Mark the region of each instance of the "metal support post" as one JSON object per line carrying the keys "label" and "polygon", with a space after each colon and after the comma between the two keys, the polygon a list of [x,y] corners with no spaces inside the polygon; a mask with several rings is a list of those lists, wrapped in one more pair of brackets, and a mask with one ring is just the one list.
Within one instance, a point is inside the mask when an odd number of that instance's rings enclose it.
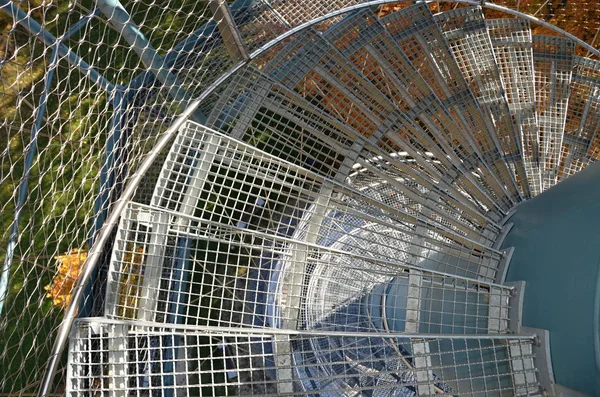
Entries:
{"label": "metal support post", "polygon": [[213,17],[221,34],[225,46],[230,56],[236,61],[247,61],[250,59],[242,38],[240,33],[234,20],[230,9],[224,0],[209,0],[209,6],[213,14]]}
{"label": "metal support post", "polygon": [[[103,161],[100,172],[98,191],[94,204],[94,222],[88,237],[88,247],[93,246],[97,234],[103,224],[109,209],[111,197],[111,193],[117,178],[116,174],[119,168],[118,160],[121,156],[123,148],[122,126],[126,105],[126,97],[121,90],[115,90],[109,101],[113,106],[113,111],[106,139],[106,146]],[[78,317],[92,316],[94,302],[93,301],[95,285],[98,272],[97,268],[85,288],[85,295],[81,302]]]}
{"label": "metal support post", "polygon": [[[152,72],[168,91],[169,95],[176,101],[181,103],[182,108],[187,108],[191,102],[191,99],[175,75],[169,69],[165,64],[163,57],[160,56],[148,40],[136,25],[126,10],[118,0],[97,0],[97,6],[107,18],[107,22],[130,44],[132,48],[138,55],[148,70]],[[205,123],[205,117],[200,113],[194,112],[191,118],[200,123]]]}
{"label": "metal support post", "polygon": [[0,10],[12,17],[15,22],[23,27],[35,37],[40,39],[43,43],[49,46],[56,46],[60,59],[64,58],[67,62],[79,70],[93,82],[97,84],[106,91],[110,92],[116,87],[106,79],[79,56],[59,40],[56,39],[51,33],[46,30],[37,22],[10,0],[0,0]]}

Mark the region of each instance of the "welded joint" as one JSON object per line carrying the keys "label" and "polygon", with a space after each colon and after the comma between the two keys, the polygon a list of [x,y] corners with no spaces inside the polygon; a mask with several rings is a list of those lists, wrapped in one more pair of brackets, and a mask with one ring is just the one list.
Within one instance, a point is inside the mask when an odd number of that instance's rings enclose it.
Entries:
{"label": "welded joint", "polygon": [[494,282],[498,284],[503,284],[506,278],[508,270],[514,251],[514,247],[510,247],[502,251],[503,256],[498,266],[496,273],[496,277]]}
{"label": "welded joint", "polygon": [[504,284],[508,286],[515,288],[511,291],[510,299],[510,303],[508,311],[508,320],[509,328],[510,333],[517,334],[521,333],[522,321],[523,316],[524,298],[526,283],[525,281],[518,281],[514,282],[508,282]]}
{"label": "welded joint", "polygon": [[527,201],[525,200],[526,201],[522,201],[514,205],[505,215],[500,221],[500,225],[506,225],[512,217],[516,212],[518,207],[523,203]]}
{"label": "welded joint", "polygon": [[502,290],[494,287],[492,287],[489,294],[488,311],[488,334],[504,334],[509,330],[510,320],[510,309],[513,305],[509,305],[509,300]]}
{"label": "welded joint", "polygon": [[536,328],[525,327],[521,327],[521,332],[535,334],[536,336],[532,345],[532,353],[534,366],[537,370],[537,379],[544,395],[555,396],[556,394],[554,389],[555,381],[550,350],[550,334],[548,330]]}
{"label": "welded joint", "polygon": [[408,278],[408,287],[406,308],[405,332],[410,333],[417,333],[419,329],[421,306],[421,293],[423,286],[423,273],[415,270],[410,270]]}
{"label": "welded joint", "polygon": [[537,393],[539,390],[536,362],[534,361],[535,349],[534,343],[524,343],[512,341],[508,343],[508,354],[510,359],[511,367],[513,371],[513,387],[515,388],[516,394],[514,395],[532,395],[531,393]]}
{"label": "welded joint", "polygon": [[236,61],[241,61],[248,62],[250,57],[234,19],[230,9],[225,0],[209,0],[209,6],[215,21],[223,39],[224,44],[229,55]]}
{"label": "welded joint", "polygon": [[127,353],[129,348],[127,335],[128,333],[128,327],[124,325],[114,325],[109,328],[107,335],[108,337],[108,346],[109,354],[108,354],[109,388],[112,390],[111,397],[127,397],[127,392],[128,376]]}
{"label": "welded joint", "polygon": [[418,384],[417,387],[418,394],[429,395],[435,394],[435,378],[433,374],[430,347],[428,342],[424,340],[417,340],[412,341],[413,359],[415,371],[415,376]]}

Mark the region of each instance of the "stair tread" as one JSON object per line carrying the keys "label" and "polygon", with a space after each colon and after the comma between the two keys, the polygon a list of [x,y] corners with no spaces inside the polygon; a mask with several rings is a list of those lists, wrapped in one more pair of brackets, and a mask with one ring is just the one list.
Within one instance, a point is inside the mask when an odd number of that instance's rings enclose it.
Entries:
{"label": "stair tread", "polygon": [[522,192],[517,192],[517,180],[526,180],[525,170],[521,160],[520,140],[514,127],[504,92],[504,85],[500,74],[489,34],[487,30],[482,10],[479,6],[460,8],[434,15],[436,20],[449,43],[455,57],[467,82],[485,115],[494,128],[488,130],[499,151],[507,158],[513,159],[507,166],[510,172],[501,176],[501,180],[507,186],[515,201],[521,201],[520,194],[527,195],[529,191],[528,187],[522,186]]}
{"label": "stair tread", "polygon": [[510,111],[513,117],[515,128],[518,130],[527,179],[532,197],[542,192],[541,171],[539,163],[539,130],[536,109],[536,98],[534,78],[534,70],[532,46],[532,37],[529,22],[525,20],[504,18],[485,20],[491,38],[498,66],[501,73]]}
{"label": "stair tread", "polygon": [[[427,6],[421,2],[383,17],[382,22],[397,43],[433,90],[435,94],[449,109],[451,115],[459,126],[461,134],[455,133],[456,139],[467,140],[459,147],[464,151],[473,150],[481,164],[476,168],[482,173],[482,178],[489,186],[489,191],[494,193],[498,203],[507,211],[514,203],[498,177],[504,173],[503,161],[495,145],[487,134],[490,125],[485,122],[485,118],[464,78],[448,44]],[[461,157],[466,160],[469,156],[465,154]],[[459,148],[456,144],[455,150]]]}
{"label": "stair tread", "polygon": [[569,87],[572,73],[575,47],[572,41],[558,37],[551,36],[533,35],[533,48],[536,94],[536,108],[538,116],[540,143],[540,167],[542,171],[543,190],[549,188],[557,184],[557,178],[569,97]]}
{"label": "stair tread", "polygon": [[600,147],[600,62],[587,58],[575,56],[570,87],[570,95],[565,124],[563,144],[560,157],[561,161],[558,176],[559,181],[568,177],[578,172],[597,159]]}

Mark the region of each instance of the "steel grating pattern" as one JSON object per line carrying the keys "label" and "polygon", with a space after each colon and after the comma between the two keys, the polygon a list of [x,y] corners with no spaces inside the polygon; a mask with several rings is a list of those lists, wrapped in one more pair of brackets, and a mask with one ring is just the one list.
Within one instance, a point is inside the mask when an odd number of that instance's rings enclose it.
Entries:
{"label": "steel grating pattern", "polygon": [[518,132],[522,149],[523,161],[525,165],[529,188],[532,195],[537,195],[542,191],[540,162],[540,143],[538,134],[539,130],[536,109],[536,96],[533,64],[532,37],[529,22],[524,20],[503,18],[505,19],[489,19],[485,21],[491,38],[497,65],[502,76],[503,86],[515,126]]}
{"label": "steel grating pattern", "polygon": [[600,101],[599,93],[600,83],[600,76],[598,72],[600,65],[597,61],[575,56],[570,88],[570,95],[563,138],[563,144],[560,159],[559,177],[562,178],[575,174],[598,157],[598,151],[592,149],[598,140],[598,123],[600,119],[599,111]]}
{"label": "steel grating pattern", "polygon": [[[417,4],[386,16],[381,20],[396,42],[410,59],[420,60],[417,69],[434,91],[435,95],[445,104],[451,116],[459,125],[459,129],[466,133],[451,135],[459,143],[453,146],[454,152],[460,147],[463,152],[459,154],[460,161],[476,168],[494,196],[495,202],[505,210],[511,207],[514,203],[500,179],[508,172],[507,167],[491,137],[484,133],[491,125],[487,124],[483,114],[465,80],[447,42],[429,9],[425,4]],[[438,67],[441,62],[445,67]]]}
{"label": "steel grating pattern", "polygon": [[[484,114],[493,123],[495,134],[490,137],[504,156],[507,163],[511,170],[511,174],[499,175],[511,194],[518,201],[517,194],[523,194],[529,197],[528,184],[523,183],[526,178],[520,149],[519,140],[513,125],[504,91],[504,85],[495,59],[490,36],[487,31],[483,14],[480,6],[470,8],[461,8],[437,14],[435,18],[445,36],[465,78]],[[517,183],[522,192],[516,192]]]}
{"label": "steel grating pattern", "polygon": [[[565,21],[581,24],[575,31],[591,48],[520,14],[478,1],[374,3],[360,7],[361,1],[269,0],[208,1],[166,0],[160,6],[148,0],[79,2],[0,0],[0,60],[2,149],[0,183],[3,226],[0,283],[0,394],[14,396],[151,396],[250,395],[401,396],[432,395],[517,396],[547,394],[547,365],[535,332],[520,326],[522,285],[503,283],[513,249],[498,249],[509,229],[505,221],[516,206],[588,166],[599,157],[599,64],[596,56],[597,22],[567,15],[582,6],[591,16],[596,4],[520,1],[516,8],[565,28]],[[325,16],[348,6],[350,11]]]}
{"label": "steel grating pattern", "polygon": [[551,36],[543,36],[533,35],[533,47],[536,93],[536,100],[538,116],[542,171],[542,182],[545,190],[557,182],[558,170],[567,110],[569,99],[569,88],[572,72],[574,45],[571,41]]}
{"label": "steel grating pattern", "polygon": [[[457,156],[454,162],[446,161],[447,157],[454,155],[450,142],[452,128],[458,128],[445,107],[435,96],[405,55],[385,30],[377,21],[374,15],[366,11],[350,17],[330,30],[326,35],[350,60],[389,100],[391,99],[402,112],[394,111],[375,132],[375,138],[396,141],[403,138],[395,129],[412,132],[411,139],[398,144],[401,153],[409,153],[414,161],[405,161],[404,165],[416,169],[417,174],[427,173],[425,178],[444,182],[457,183],[461,179],[462,188],[471,190],[474,184],[478,190],[478,184],[460,164]],[[432,176],[425,168],[427,163],[431,163],[431,156],[435,159],[433,163],[437,169]],[[488,206],[494,206],[493,202],[488,197],[480,199]],[[385,152],[393,153],[396,148],[384,147]],[[453,171],[461,176],[457,179]],[[383,141],[377,144],[383,147]],[[377,153],[371,158],[376,159]],[[413,176],[415,171],[409,171]],[[360,34],[359,39],[355,37]]]}
{"label": "steel grating pattern", "polygon": [[[256,330],[249,334],[236,329],[195,331],[156,327],[99,319],[90,319],[78,322],[74,328],[69,351],[69,381],[66,392],[68,396],[92,393],[133,396],[187,393],[201,394],[267,395],[271,394],[292,395],[320,392],[330,395],[351,389],[359,392],[406,396],[448,394],[501,396],[507,393],[535,391],[538,386],[531,382],[534,369],[531,365],[531,339],[459,339],[430,338],[417,339],[396,334],[339,333],[329,336],[300,332],[294,335],[283,335],[265,330]],[[285,391],[285,379],[278,378],[279,372],[286,368],[280,359],[280,353],[274,349],[278,340],[284,340],[292,346],[292,356],[286,367],[291,370],[293,385]],[[164,361],[169,356],[175,357],[174,361]]]}
{"label": "steel grating pattern", "polygon": [[[165,315],[171,305],[178,305],[177,299],[187,302],[201,297],[181,297],[185,289],[209,297],[215,290],[220,294],[236,290],[228,299],[223,294],[219,298],[232,304],[235,296],[244,303],[246,295],[254,296],[261,278],[273,281],[274,273],[284,272],[280,277],[300,280],[294,288],[301,288],[312,270],[293,260],[302,253],[312,265],[328,262],[335,251],[347,260],[371,261],[383,271],[394,269],[426,268],[441,276],[441,280],[452,280],[454,276],[471,278],[475,285],[496,280],[498,268],[504,254],[445,228],[420,221],[417,214],[410,214],[367,195],[361,191],[330,180],[200,126],[190,123],[178,137],[167,159],[162,181],[158,183],[156,201],[150,206],[132,204],[122,220],[109,277],[107,315],[151,321],[167,321]],[[330,186],[331,196],[321,205],[308,206],[326,185]],[[303,241],[303,229],[320,229],[312,246]],[[203,279],[208,265],[215,272],[220,263],[222,269],[211,285]],[[345,239],[341,246],[335,246],[335,240],[352,230],[362,235],[360,239]],[[192,324],[213,319],[200,311],[192,320]],[[188,268],[177,271],[174,266],[177,260],[189,262]],[[326,214],[323,220],[313,220],[311,215],[321,212]],[[188,182],[185,187],[172,183],[179,179]],[[217,199],[199,206],[210,195]],[[270,301],[280,293],[271,291]],[[295,235],[290,235],[295,225],[299,225]],[[215,281],[228,287],[222,290]],[[180,250],[188,252],[183,259]],[[223,306],[216,311],[226,312]],[[249,301],[248,305],[262,304]]]}

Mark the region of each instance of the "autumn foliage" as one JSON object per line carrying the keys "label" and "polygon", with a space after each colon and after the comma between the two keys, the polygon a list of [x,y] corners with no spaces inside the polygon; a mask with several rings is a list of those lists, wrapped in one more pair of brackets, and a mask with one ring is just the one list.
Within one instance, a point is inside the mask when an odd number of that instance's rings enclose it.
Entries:
{"label": "autumn foliage", "polygon": [[[597,48],[600,41],[600,10],[597,0],[494,0],[488,2],[522,12],[536,17],[543,21],[556,26],[570,33]],[[429,4],[433,13],[443,12],[455,8],[469,6],[465,4],[450,2],[433,2]],[[402,2],[383,5],[378,9],[378,15],[382,16],[409,6],[414,2]],[[489,19],[512,17],[509,14],[489,8],[484,8],[485,17]],[[555,31],[539,25],[532,24],[532,33],[540,35],[559,35]],[[589,56],[586,49],[580,47],[576,49],[578,55]]]}
{"label": "autumn foliage", "polygon": [[45,286],[45,290],[48,291],[46,297],[51,298],[54,306],[64,308],[69,304],[74,287],[80,274],[81,268],[87,257],[87,252],[82,249],[74,249],[66,253],[55,257],[57,261],[57,272],[52,281],[49,285]]}
{"label": "autumn foliage", "polygon": [[123,256],[123,260],[120,275],[118,297],[118,314],[126,318],[135,318],[137,314],[137,309],[142,280],[142,269],[144,262],[144,248],[139,246],[134,246],[133,244],[129,244],[127,249]]}

